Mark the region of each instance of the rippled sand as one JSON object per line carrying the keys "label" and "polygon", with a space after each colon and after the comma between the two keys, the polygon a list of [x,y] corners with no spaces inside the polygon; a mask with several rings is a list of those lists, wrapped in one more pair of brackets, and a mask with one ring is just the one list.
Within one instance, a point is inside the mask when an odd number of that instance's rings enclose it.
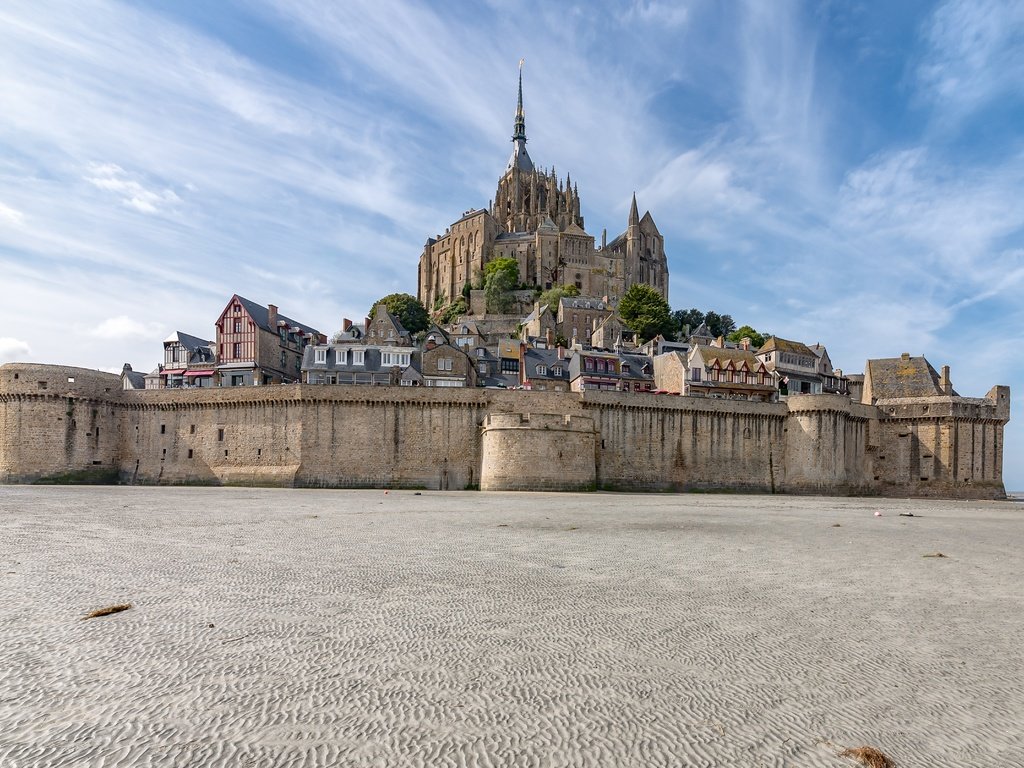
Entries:
{"label": "rippled sand", "polygon": [[[0,766],[778,766],[852,766],[835,753],[844,746],[874,745],[905,766],[1024,766],[1024,504],[924,502],[731,496],[504,494],[197,489],[0,487]],[[130,611],[82,621],[93,609],[130,601]]]}

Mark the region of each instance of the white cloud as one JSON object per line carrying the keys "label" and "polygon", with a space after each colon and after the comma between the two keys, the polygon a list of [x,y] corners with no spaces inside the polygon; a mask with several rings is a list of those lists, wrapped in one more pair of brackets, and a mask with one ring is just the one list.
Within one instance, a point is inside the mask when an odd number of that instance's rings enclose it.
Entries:
{"label": "white cloud", "polygon": [[172,189],[149,189],[118,165],[107,163],[91,163],[89,169],[89,174],[83,178],[100,189],[110,191],[118,195],[124,204],[145,213],[157,213],[182,201]]}
{"label": "white cloud", "polygon": [[162,326],[159,322],[143,322],[124,315],[120,315],[103,321],[91,331],[91,335],[101,339],[120,340],[140,338],[160,339]]}
{"label": "white cloud", "polygon": [[926,93],[937,102],[959,113],[970,111],[1008,90],[1022,91],[1024,87],[1024,58],[1021,54],[1021,39],[1024,34],[1024,5],[1017,0],[949,0],[937,8],[924,32],[930,49],[918,67],[918,78]]}
{"label": "white cloud", "polygon": [[20,360],[24,360],[32,355],[30,346],[27,342],[11,337],[0,337],[0,364]]}
{"label": "white cloud", "polygon": [[656,0],[634,0],[631,6],[623,15],[624,21],[636,20],[646,24],[654,24],[663,27],[677,27],[685,23],[689,18],[689,8],[684,3],[674,0],[667,2]]}
{"label": "white cloud", "polygon": [[6,221],[8,223],[16,226],[22,224],[24,217],[23,213],[1,202],[0,203],[0,222]]}

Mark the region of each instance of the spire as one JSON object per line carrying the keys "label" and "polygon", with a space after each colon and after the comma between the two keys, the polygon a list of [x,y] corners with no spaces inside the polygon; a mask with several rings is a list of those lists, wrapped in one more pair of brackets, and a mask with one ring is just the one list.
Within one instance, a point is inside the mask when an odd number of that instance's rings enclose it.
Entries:
{"label": "spire", "polygon": [[631,207],[630,211],[628,225],[639,225],[639,217],[638,212],[635,191],[633,194]]}
{"label": "spire", "polygon": [[518,100],[514,126],[513,141],[521,140],[526,142],[525,117],[523,107],[522,80],[522,70],[524,59],[520,59],[519,66]]}
{"label": "spire", "polygon": [[522,58],[519,63],[519,74],[518,97],[512,140],[514,146],[512,154],[509,160],[506,172],[516,169],[528,173],[534,171],[534,166],[526,150],[526,138],[525,119],[522,94],[522,69],[524,61]]}

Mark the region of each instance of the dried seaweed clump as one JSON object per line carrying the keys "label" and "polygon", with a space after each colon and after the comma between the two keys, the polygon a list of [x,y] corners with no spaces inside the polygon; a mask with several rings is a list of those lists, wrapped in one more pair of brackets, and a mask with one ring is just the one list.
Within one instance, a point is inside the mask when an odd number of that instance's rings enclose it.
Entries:
{"label": "dried seaweed clump", "polygon": [[852,748],[848,748],[839,753],[840,757],[852,758],[857,761],[866,768],[896,768],[895,762],[879,750],[873,747],[867,746]]}
{"label": "dried seaweed clump", "polygon": [[121,604],[113,605],[97,609],[89,613],[83,617],[83,620],[95,618],[109,615],[127,610],[133,607],[131,603]]}

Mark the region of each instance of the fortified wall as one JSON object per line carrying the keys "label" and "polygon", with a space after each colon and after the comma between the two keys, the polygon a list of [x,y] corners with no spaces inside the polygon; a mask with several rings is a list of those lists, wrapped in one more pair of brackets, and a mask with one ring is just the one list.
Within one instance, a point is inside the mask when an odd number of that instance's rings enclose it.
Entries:
{"label": "fortified wall", "polygon": [[545,393],[497,390],[295,385],[235,388],[123,391],[118,376],[84,369],[32,364],[0,365],[0,483],[109,481],[145,484],[203,484],[509,490],[729,490],[753,492],[1002,498],[1002,429],[1009,417],[1009,388],[996,386],[983,400],[948,396],[862,404],[834,395],[799,395],[774,403],[594,392]]}

